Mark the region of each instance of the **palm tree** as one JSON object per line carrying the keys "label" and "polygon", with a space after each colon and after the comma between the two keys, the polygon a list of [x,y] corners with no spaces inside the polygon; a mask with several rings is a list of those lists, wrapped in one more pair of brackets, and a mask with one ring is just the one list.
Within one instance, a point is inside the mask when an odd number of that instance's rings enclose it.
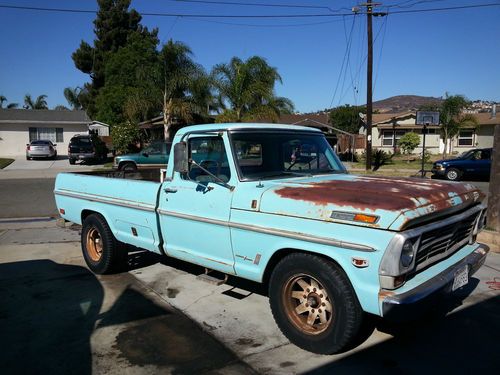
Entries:
{"label": "palm tree", "polygon": [[257,119],[266,119],[277,120],[282,113],[290,113],[293,109],[293,104],[289,99],[275,96],[274,87],[276,82],[282,82],[281,76],[278,73],[276,68],[269,66],[265,60],[257,55],[244,61],[234,56],[228,64],[218,64],[213,68],[212,73],[216,87],[222,102],[223,106],[228,105],[218,118],[219,122],[235,121],[236,122],[249,121]]}
{"label": "palm tree", "polygon": [[[3,95],[0,95],[0,109],[3,108],[4,103],[7,102],[7,98]],[[10,103],[5,107],[8,109],[13,109],[18,107],[18,103]]]}
{"label": "palm tree", "polygon": [[35,101],[34,102],[30,94],[26,94],[24,100],[24,108],[27,109],[48,109],[48,106],[46,101],[47,95],[41,95],[37,97]]}
{"label": "palm tree", "polygon": [[158,80],[162,95],[162,101],[164,124],[164,137],[166,140],[170,139],[170,127],[175,119],[190,122],[192,119],[193,112],[189,95],[189,90],[194,80],[202,74],[202,68],[192,60],[192,50],[185,44],[177,41],[175,42],[170,39],[162,48],[160,52],[160,68]]}
{"label": "palm tree", "polygon": [[472,114],[463,114],[463,109],[466,108],[469,102],[463,95],[449,95],[446,93],[445,99],[441,105],[440,109],[441,135],[444,141],[444,148],[442,157],[446,158],[451,139],[458,135],[458,134],[463,127],[468,126],[476,127],[478,123],[477,119]]}
{"label": "palm tree", "polygon": [[80,94],[82,90],[78,87],[72,88],[67,86],[64,90],[64,95],[68,103],[72,110],[80,110],[82,109],[82,105],[80,101]]}

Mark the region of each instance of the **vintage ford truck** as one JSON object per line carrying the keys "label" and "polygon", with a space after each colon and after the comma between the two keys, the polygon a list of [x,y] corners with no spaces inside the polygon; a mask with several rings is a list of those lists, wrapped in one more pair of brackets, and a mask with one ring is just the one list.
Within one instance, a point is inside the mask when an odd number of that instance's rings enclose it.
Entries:
{"label": "vintage ford truck", "polygon": [[316,353],[334,353],[347,349],[357,339],[364,319],[371,314],[384,317],[412,314],[441,293],[449,293],[467,284],[470,277],[485,261],[488,247],[476,242],[476,236],[485,224],[484,194],[471,184],[406,178],[363,177],[348,174],[321,132],[307,127],[270,124],[212,124],[184,127],[174,136],[172,153],[164,181],[160,182],[159,175],[117,172],[100,175],[77,173],[62,173],[57,176],[54,193],[58,209],[63,219],[82,225],[81,239],[83,255],[88,266],[93,272],[101,274],[119,270],[126,260],[126,244],[200,265],[208,269],[267,284],[271,310],[279,327],[289,340],[300,347]]}

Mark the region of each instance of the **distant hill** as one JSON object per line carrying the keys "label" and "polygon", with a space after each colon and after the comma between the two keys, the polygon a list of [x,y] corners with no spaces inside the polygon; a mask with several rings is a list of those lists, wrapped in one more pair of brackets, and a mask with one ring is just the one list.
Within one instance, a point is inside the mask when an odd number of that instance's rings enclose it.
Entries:
{"label": "distant hill", "polygon": [[373,107],[374,111],[376,110],[380,113],[394,113],[418,110],[422,105],[440,105],[442,101],[442,98],[429,97],[413,95],[400,95],[373,102]]}

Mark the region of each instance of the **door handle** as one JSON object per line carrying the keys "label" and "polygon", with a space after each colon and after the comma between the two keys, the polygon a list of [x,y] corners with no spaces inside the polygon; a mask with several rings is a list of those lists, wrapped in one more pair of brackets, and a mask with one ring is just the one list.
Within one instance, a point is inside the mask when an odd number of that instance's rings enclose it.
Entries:
{"label": "door handle", "polygon": [[176,193],[177,191],[177,189],[175,188],[165,187],[164,190],[165,193]]}

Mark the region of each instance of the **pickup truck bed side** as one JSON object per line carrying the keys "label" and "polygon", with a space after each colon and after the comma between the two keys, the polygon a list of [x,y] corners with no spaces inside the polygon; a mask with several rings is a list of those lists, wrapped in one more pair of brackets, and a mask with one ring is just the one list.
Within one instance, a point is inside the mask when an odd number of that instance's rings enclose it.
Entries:
{"label": "pickup truck bed side", "polygon": [[55,188],[55,194],[57,206],[65,210],[64,219],[81,225],[85,215],[91,212],[100,213],[106,220],[117,240],[126,243],[155,252],[160,254],[161,234],[157,225],[158,220],[156,211],[158,192],[161,184],[156,182],[109,178],[84,174],[60,173],[57,178]]}

